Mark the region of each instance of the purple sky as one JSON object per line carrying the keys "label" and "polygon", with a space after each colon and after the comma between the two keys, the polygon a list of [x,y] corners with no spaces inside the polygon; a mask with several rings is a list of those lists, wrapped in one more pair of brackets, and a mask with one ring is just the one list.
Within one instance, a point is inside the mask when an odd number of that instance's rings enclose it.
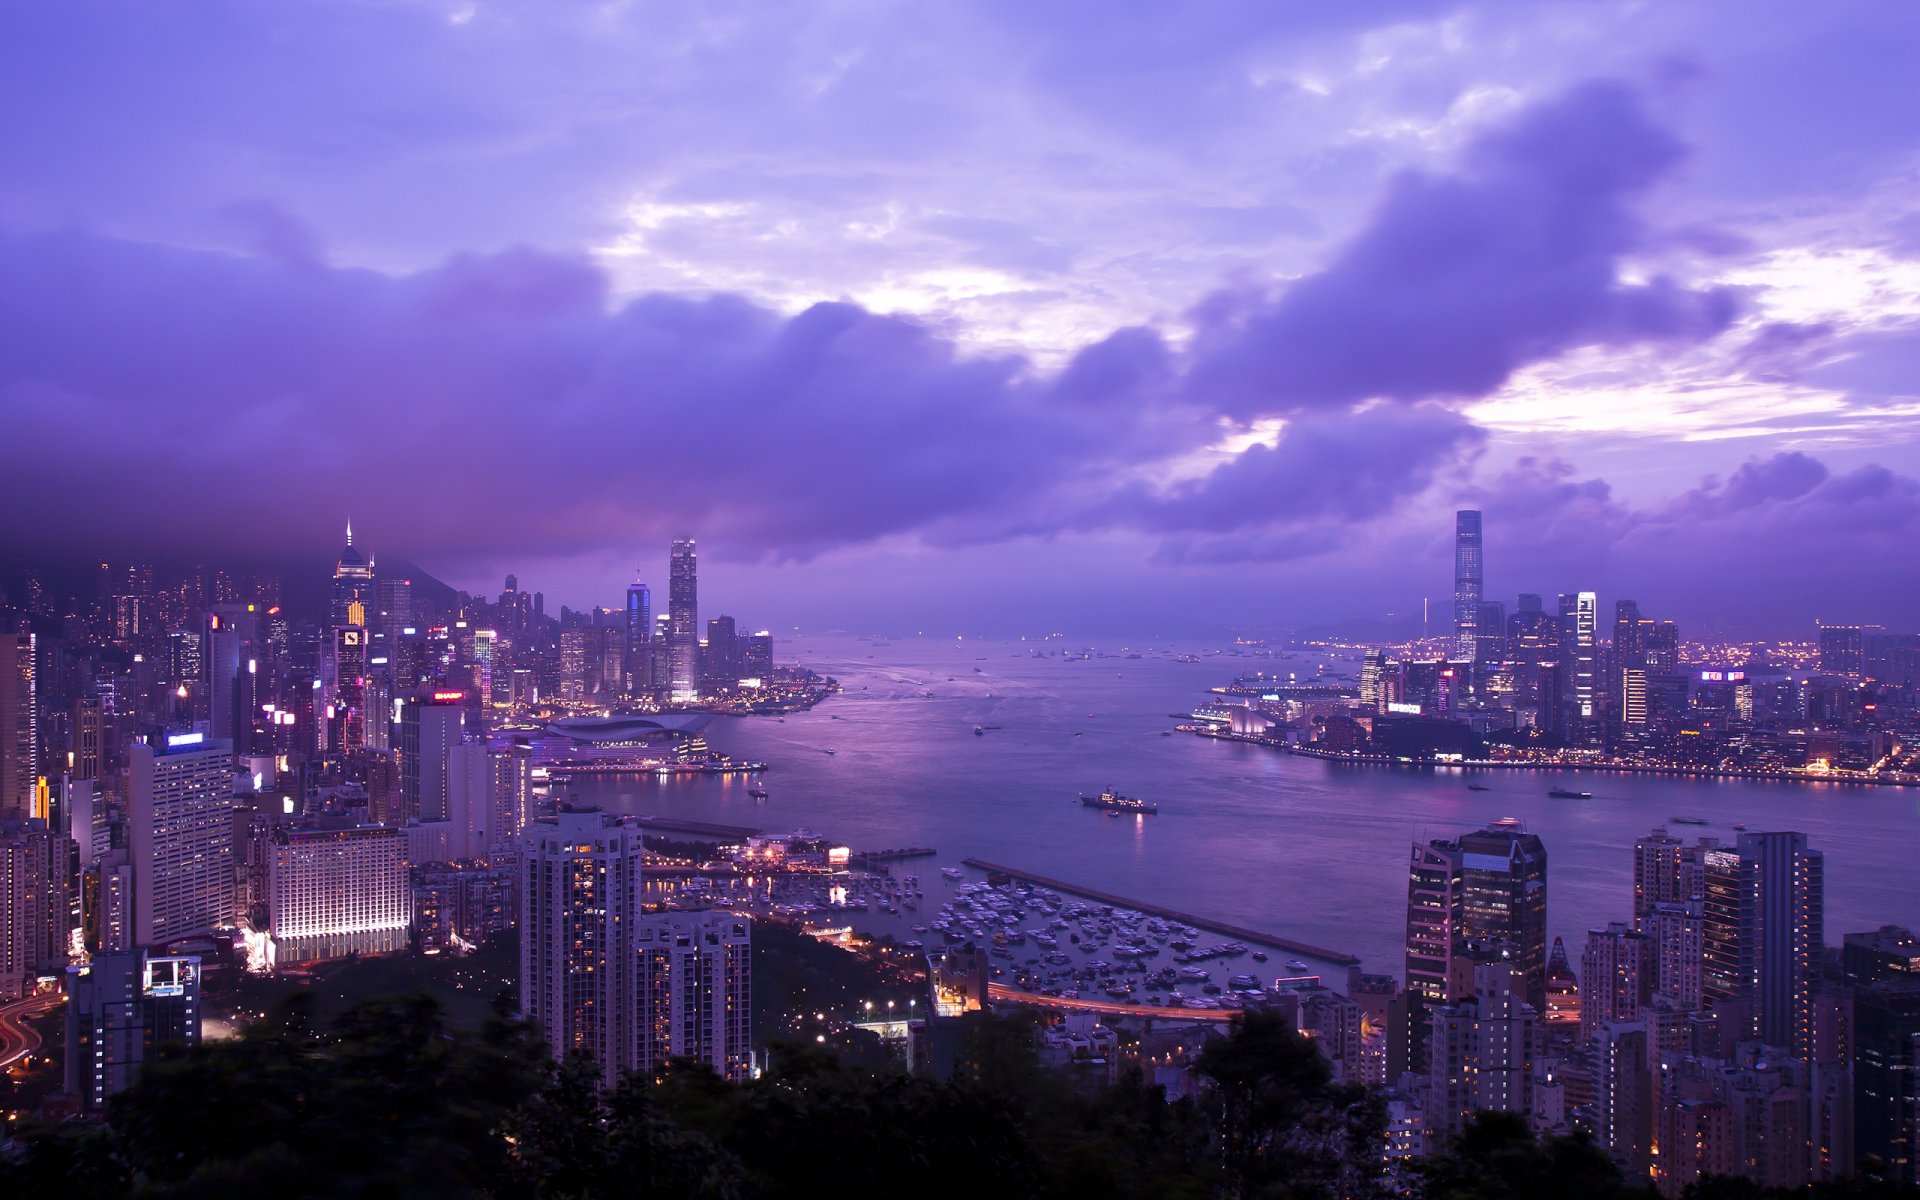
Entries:
{"label": "purple sky", "polygon": [[637,566],[660,585],[670,536],[699,535],[708,604],[759,625],[1178,634],[1413,612],[1448,593],[1452,509],[1485,509],[1491,593],[1595,589],[1704,631],[1801,632],[1817,617],[1920,627],[1920,9],[1908,4],[988,3],[737,5],[373,0],[136,5],[79,1],[0,8],[0,413],[12,501],[0,550],[27,555],[310,557],[324,571],[349,512],[363,543],[480,590],[510,569],[556,604],[612,603]]}

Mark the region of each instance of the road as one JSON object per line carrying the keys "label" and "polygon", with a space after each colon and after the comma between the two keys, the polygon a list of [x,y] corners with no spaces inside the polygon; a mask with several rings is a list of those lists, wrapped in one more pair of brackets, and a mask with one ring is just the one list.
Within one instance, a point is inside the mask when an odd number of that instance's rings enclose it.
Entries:
{"label": "road", "polygon": [[1068,999],[1021,991],[1002,984],[989,984],[989,999],[1072,1012],[1086,1012],[1104,1015],[1215,1023],[1227,1023],[1237,1014],[1230,1010],[1215,1010],[1172,1008],[1148,1005],[1135,1005],[1083,999]]}
{"label": "road", "polygon": [[42,1042],[39,1035],[26,1023],[52,1012],[64,1002],[64,994],[54,992],[34,995],[0,1007],[0,1069],[5,1069],[23,1057],[37,1050]]}

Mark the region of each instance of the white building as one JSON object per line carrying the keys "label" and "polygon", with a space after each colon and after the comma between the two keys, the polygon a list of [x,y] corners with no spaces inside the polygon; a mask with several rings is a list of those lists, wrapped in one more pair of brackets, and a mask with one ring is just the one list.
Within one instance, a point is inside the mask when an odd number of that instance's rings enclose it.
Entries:
{"label": "white building", "polygon": [[269,930],[276,964],[293,964],[358,955],[395,953],[406,948],[410,939],[411,903],[406,837],[400,830],[372,826],[337,830],[276,831],[268,862]]}
{"label": "white building", "polygon": [[657,913],[642,917],[635,937],[641,962],[641,1044],[637,1068],[648,1072],[675,1058],[700,1061],[725,1079],[742,1082],[752,1076],[749,1030],[751,978],[751,923],[746,917],[722,911]]}
{"label": "white building", "polygon": [[134,944],[163,945],[176,939],[206,934],[231,925],[235,904],[232,806],[233,782],[231,746],[196,734],[174,734],[159,745],[136,743],[130,753],[128,822],[130,855],[134,873]]}

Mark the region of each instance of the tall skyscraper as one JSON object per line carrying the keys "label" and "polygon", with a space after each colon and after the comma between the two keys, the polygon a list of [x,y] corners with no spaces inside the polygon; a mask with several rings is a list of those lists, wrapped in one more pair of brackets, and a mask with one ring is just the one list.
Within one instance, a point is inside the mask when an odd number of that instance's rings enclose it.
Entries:
{"label": "tall skyscraper", "polygon": [[629,697],[649,694],[653,688],[653,626],[650,591],[647,583],[637,580],[626,589],[623,618],[625,691]]}
{"label": "tall skyscraper", "polygon": [[1453,658],[1462,661],[1475,661],[1478,657],[1480,613],[1483,585],[1482,513],[1475,510],[1460,510],[1456,515],[1454,611],[1455,647]]}
{"label": "tall skyscraper", "polygon": [[1912,1186],[1920,1183],[1920,978],[1889,979],[1857,990],[1853,1003],[1855,1048],[1854,1151],[1856,1162],[1874,1158],[1884,1165],[1884,1178]]}
{"label": "tall skyscraper", "polygon": [[465,729],[465,692],[452,689],[419,692],[402,701],[396,752],[400,781],[399,822],[416,821],[437,822],[450,820],[452,812],[447,763],[453,748],[463,740]]}
{"label": "tall skyscraper", "polygon": [[38,975],[60,971],[68,961],[72,906],[72,842],[64,833],[50,830],[44,820],[31,819],[0,830],[0,1001],[25,995]]}
{"label": "tall skyscraper", "polygon": [[1634,842],[1633,904],[1636,926],[1645,931],[1644,917],[1658,904],[1698,901],[1704,894],[1704,854],[1715,845],[1715,839],[1705,838],[1691,845],[1668,834],[1662,826]]}
{"label": "tall skyscraper", "polygon": [[703,1063],[725,1079],[744,1082],[751,1074],[749,1027],[751,960],[750,920],[724,911],[703,912],[665,912],[642,917],[635,937],[640,961],[641,1043],[634,1069],[651,1072],[672,1059],[689,1059]]}
{"label": "tall skyscraper", "polygon": [[742,658],[736,620],[730,616],[721,615],[708,620],[705,656],[703,662],[703,674],[712,690],[731,691],[737,687],[742,674]]}
{"label": "tall skyscraper", "polygon": [[1740,1010],[1747,1035],[1804,1057],[1811,1051],[1813,991],[1824,955],[1824,857],[1808,847],[1805,834],[1788,832],[1741,833],[1736,848],[1705,851],[1704,956],[1703,991],[1716,1009],[1726,1005]]}
{"label": "tall skyscraper", "polygon": [[1408,888],[1405,970],[1407,991],[1419,994],[1433,1004],[1450,1001],[1450,968],[1454,944],[1460,936],[1462,859],[1458,844],[1437,839],[1425,844],[1413,843]]}
{"label": "tall skyscraper", "polygon": [[1433,1008],[1428,1046],[1426,1111],[1429,1137],[1441,1142],[1459,1136],[1473,1112],[1494,1111],[1528,1114],[1532,1111],[1532,1059],[1537,1013],[1519,993],[1520,982],[1509,964],[1476,965],[1470,994]]}
{"label": "tall skyscraper", "polygon": [[609,1086],[640,1063],[644,1001],[640,990],[641,958],[636,938],[642,921],[643,855],[641,830],[623,818],[592,810],[565,811],[527,826],[523,838],[520,914],[520,1004],[523,1015],[540,1027],[556,1059],[578,1052],[591,1055]]}
{"label": "tall skyscraper", "polygon": [[[376,594],[374,564],[354,546],[351,522],[346,527],[346,544],[337,561],[332,583],[328,626],[367,625],[367,614],[379,611]],[[352,606],[357,604],[360,609],[360,620],[352,620]]]}
{"label": "tall skyscraper", "polygon": [[1572,710],[1570,715],[1581,723],[1581,737],[1591,737],[1592,724],[1600,714],[1598,709],[1600,688],[1597,633],[1598,609],[1597,595],[1591,591],[1560,595],[1563,655],[1562,660],[1568,676],[1567,700]]}
{"label": "tall skyscraper", "polygon": [[134,940],[137,945],[160,946],[181,938],[207,934],[232,924],[235,905],[235,874],[233,868],[233,774],[231,745],[194,734],[173,734],[157,744],[139,743],[130,748],[128,841],[134,876]]}
{"label": "tall skyscraper", "polygon": [[1502,821],[1454,841],[1436,840],[1413,846],[1409,879],[1406,964],[1407,988],[1440,1003],[1455,998],[1456,980],[1465,978],[1454,962],[1464,941],[1497,948],[1521,978],[1522,995],[1537,1014],[1546,1008],[1546,919],[1547,855],[1542,841],[1515,822]]}
{"label": "tall skyscraper", "polygon": [[0,633],[0,819],[30,816],[37,778],[40,741],[37,713],[36,638],[33,633]]}
{"label": "tall skyscraper", "polygon": [[1835,625],[1821,624],[1818,628],[1819,668],[1825,674],[1856,676],[1863,673],[1865,662],[1865,641],[1866,627],[1859,625]]}
{"label": "tall skyscraper", "polygon": [[698,698],[699,678],[699,629],[697,617],[697,560],[695,539],[690,538],[674,539],[671,550],[669,589],[669,698],[676,703],[690,702]]}
{"label": "tall skyscraper", "polygon": [[1624,922],[1613,922],[1604,928],[1590,930],[1582,956],[1581,983],[1581,1037],[1591,1040],[1605,1024],[1639,1021],[1643,1002],[1650,991],[1648,940]]}
{"label": "tall skyscraper", "polygon": [[200,959],[196,957],[152,957],[142,948],[96,955],[89,964],[67,967],[65,980],[66,1006],[65,1090],[91,1112],[103,1108],[109,1096],[132,1085],[158,1047],[168,1044],[197,1045],[201,1040]]}

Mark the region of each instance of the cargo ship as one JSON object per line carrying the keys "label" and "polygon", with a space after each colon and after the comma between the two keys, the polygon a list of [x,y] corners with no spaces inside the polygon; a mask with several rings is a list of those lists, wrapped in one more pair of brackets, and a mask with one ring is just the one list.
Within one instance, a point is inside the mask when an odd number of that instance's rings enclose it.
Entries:
{"label": "cargo ship", "polygon": [[1151,815],[1158,813],[1157,803],[1124,796],[1109,788],[1096,797],[1092,797],[1082,794],[1079,799],[1084,806],[1116,813],[1133,813]]}
{"label": "cargo ship", "polygon": [[1547,794],[1550,798],[1563,799],[1579,799],[1583,800],[1592,798],[1592,792],[1562,788],[1554,788],[1549,790]]}

